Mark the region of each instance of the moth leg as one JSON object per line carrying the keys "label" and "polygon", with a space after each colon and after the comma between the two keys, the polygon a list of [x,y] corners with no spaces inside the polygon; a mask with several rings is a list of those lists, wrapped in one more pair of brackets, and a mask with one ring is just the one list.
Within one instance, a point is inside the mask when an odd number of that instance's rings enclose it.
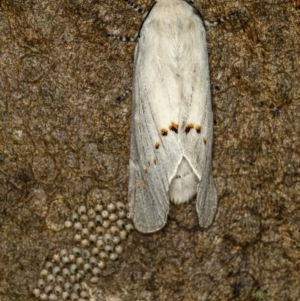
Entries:
{"label": "moth leg", "polygon": [[[118,40],[124,42],[136,42],[138,36],[138,32],[133,36],[122,36],[111,34],[109,34],[105,37],[112,39]],[[144,10],[135,4],[130,0],[124,0],[127,4],[139,13],[142,14],[146,13],[145,12]],[[120,103],[131,91],[132,93],[132,87],[131,87],[128,89],[116,98],[116,102]]]}
{"label": "moth leg", "polygon": [[134,34],[136,35],[129,37],[131,36],[121,36],[117,35],[109,34],[106,36],[107,38],[119,40],[125,42],[135,42],[138,36],[138,33]]}
{"label": "moth leg", "polygon": [[129,0],[124,0],[127,4],[128,5],[132,8],[139,13],[143,15],[145,12],[142,8],[135,4],[133,1]]}
{"label": "moth leg", "polygon": [[228,15],[220,18],[214,21],[212,21],[204,20],[204,24],[209,27],[212,27],[217,26],[226,21],[234,18],[239,15],[239,12],[237,11],[232,13],[231,13]]}
{"label": "moth leg", "polygon": [[[108,38],[119,40],[125,42],[134,42],[136,41],[138,36],[138,32],[133,36],[121,36],[112,34],[108,34],[107,37]],[[145,13],[145,11],[140,7],[133,2],[134,1],[128,0],[122,0],[127,3],[128,7],[129,6],[142,15],[146,14]]]}
{"label": "moth leg", "polygon": [[131,91],[132,93],[132,87],[129,88],[116,98],[116,102],[120,103]]}

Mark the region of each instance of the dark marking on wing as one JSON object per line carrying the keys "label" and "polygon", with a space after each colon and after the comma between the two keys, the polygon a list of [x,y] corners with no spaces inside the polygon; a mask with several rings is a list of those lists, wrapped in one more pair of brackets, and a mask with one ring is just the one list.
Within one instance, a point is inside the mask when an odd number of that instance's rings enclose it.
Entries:
{"label": "dark marking on wing", "polygon": [[194,124],[193,123],[189,123],[185,126],[185,130],[184,130],[187,135],[193,127],[194,129]]}
{"label": "dark marking on wing", "polygon": [[195,128],[197,133],[200,134],[201,132],[201,125],[196,125]]}
{"label": "dark marking on wing", "polygon": [[168,132],[168,130],[164,128],[163,127],[160,131],[160,134],[163,136],[167,136]]}
{"label": "dark marking on wing", "polygon": [[174,122],[171,122],[170,126],[169,124],[169,129],[175,132],[176,133],[178,133],[178,124]]}
{"label": "dark marking on wing", "polygon": [[160,145],[159,141],[158,143],[157,141],[154,145],[155,149],[158,149]]}

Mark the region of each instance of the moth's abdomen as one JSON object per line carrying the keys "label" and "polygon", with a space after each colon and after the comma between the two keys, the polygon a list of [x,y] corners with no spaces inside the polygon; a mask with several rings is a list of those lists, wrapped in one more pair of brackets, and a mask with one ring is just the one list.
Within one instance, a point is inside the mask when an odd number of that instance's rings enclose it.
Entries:
{"label": "moth's abdomen", "polygon": [[171,201],[177,204],[181,204],[189,201],[196,195],[197,191],[197,185],[199,181],[197,177],[191,167],[188,161],[183,157],[178,167],[176,174],[173,178],[170,185],[169,190],[169,196]]}

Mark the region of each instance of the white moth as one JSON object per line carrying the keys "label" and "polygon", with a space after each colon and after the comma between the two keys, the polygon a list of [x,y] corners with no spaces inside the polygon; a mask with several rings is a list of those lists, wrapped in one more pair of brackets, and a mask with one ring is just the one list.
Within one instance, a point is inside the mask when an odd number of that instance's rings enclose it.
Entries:
{"label": "white moth", "polygon": [[161,229],[166,223],[169,210],[169,200],[177,204],[188,202],[196,195],[197,201],[197,210],[200,227],[207,227],[212,223],[217,207],[217,194],[212,174],[211,159],[213,132],[213,115],[211,105],[210,80],[206,39],[206,34],[202,17],[195,7],[183,0],[156,0],[145,17],[138,34],[134,60],[133,96],[131,128],[129,191],[129,209],[135,226],[140,232],[149,233]]}

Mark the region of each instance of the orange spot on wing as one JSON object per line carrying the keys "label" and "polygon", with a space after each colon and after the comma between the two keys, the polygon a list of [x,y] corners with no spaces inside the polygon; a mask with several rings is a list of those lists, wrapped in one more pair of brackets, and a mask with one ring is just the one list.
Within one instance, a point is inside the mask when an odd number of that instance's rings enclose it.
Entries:
{"label": "orange spot on wing", "polygon": [[192,123],[188,123],[185,127],[185,132],[186,134],[189,133],[192,128],[194,128],[194,124]]}
{"label": "orange spot on wing", "polygon": [[163,127],[160,131],[161,135],[163,136],[167,136],[168,132],[168,130],[164,128]]}
{"label": "orange spot on wing", "polygon": [[175,132],[176,133],[178,133],[178,124],[174,122],[171,122],[170,126],[169,124],[169,129]]}
{"label": "orange spot on wing", "polygon": [[160,145],[159,141],[158,143],[157,141],[154,145],[155,149],[158,149]]}
{"label": "orange spot on wing", "polygon": [[197,133],[201,133],[201,125],[197,125],[196,124],[195,129]]}

